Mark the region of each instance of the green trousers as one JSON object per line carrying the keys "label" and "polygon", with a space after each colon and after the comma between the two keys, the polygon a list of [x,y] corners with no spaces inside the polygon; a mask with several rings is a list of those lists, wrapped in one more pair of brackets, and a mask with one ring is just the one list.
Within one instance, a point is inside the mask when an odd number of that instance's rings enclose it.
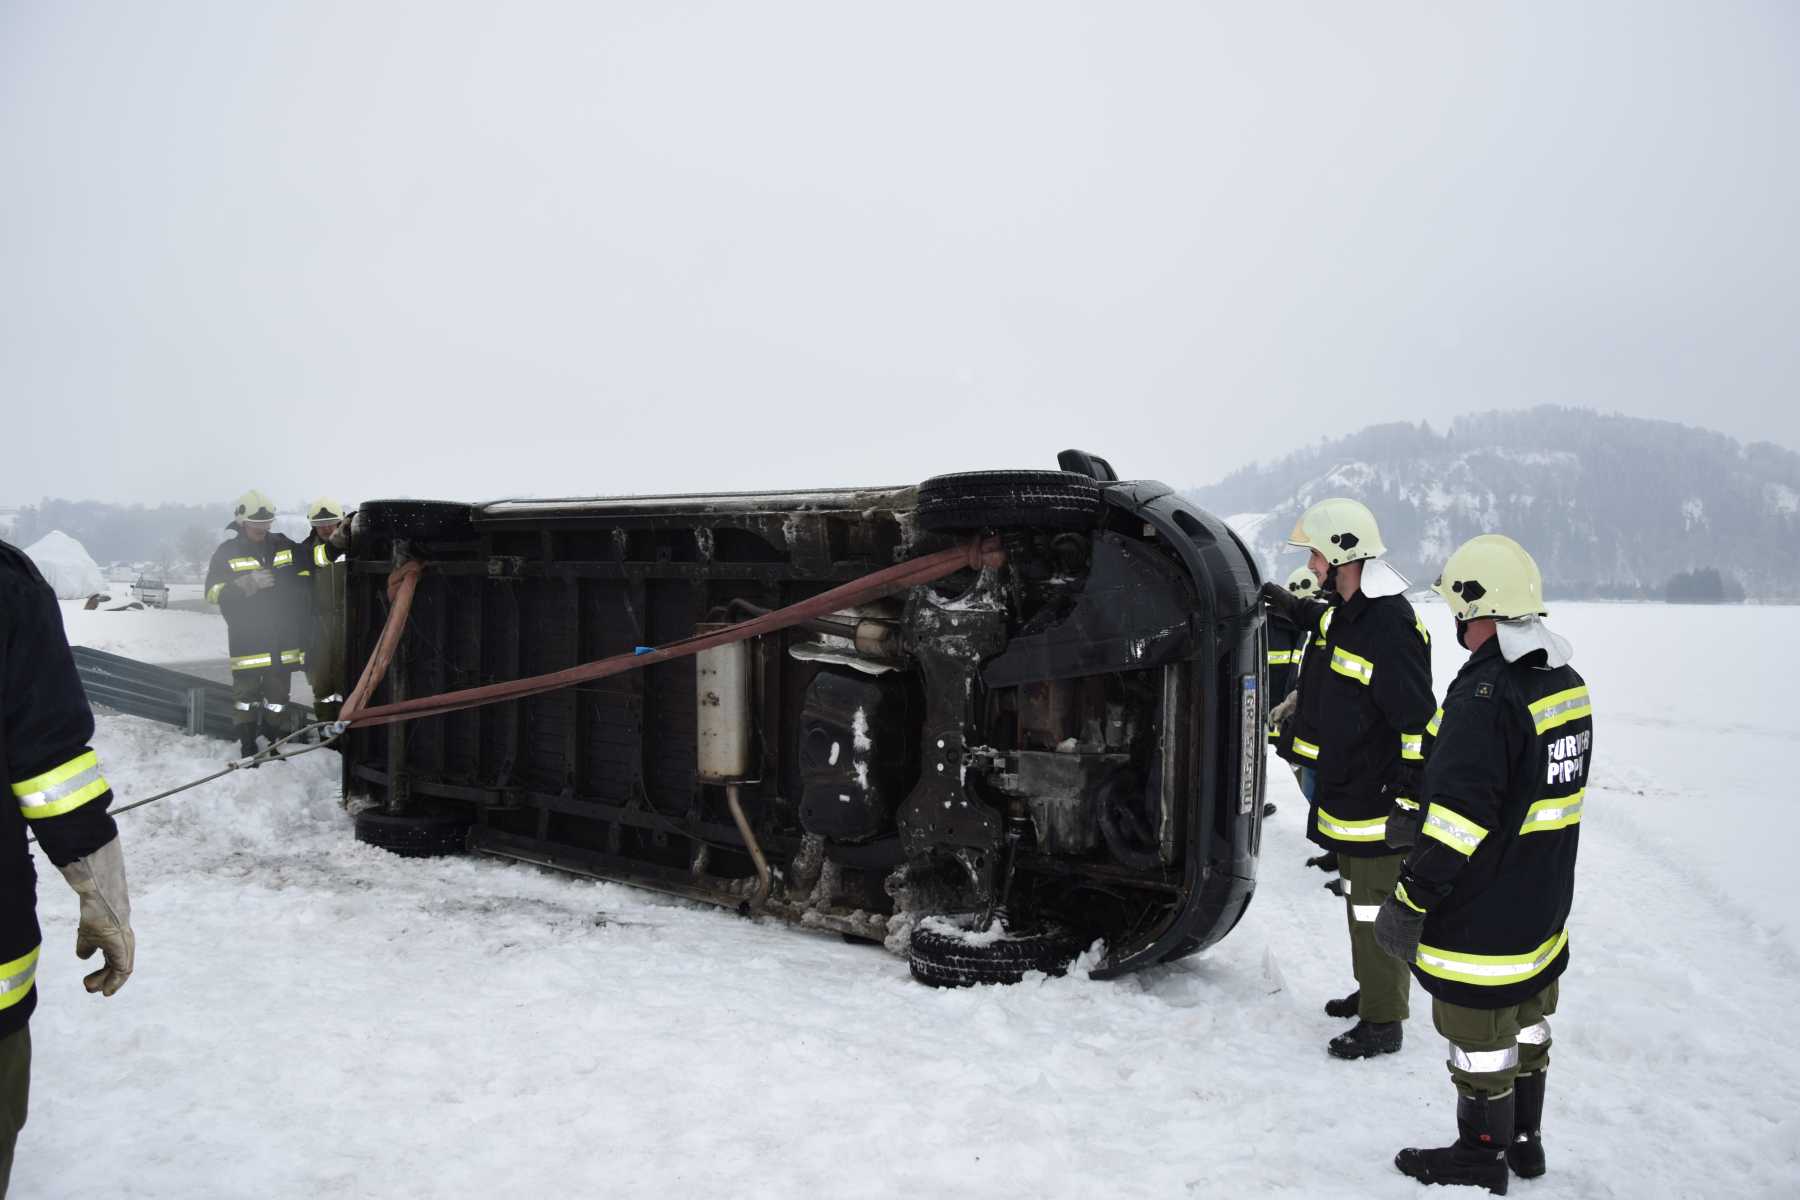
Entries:
{"label": "green trousers", "polygon": [[292,669],[284,667],[266,667],[235,671],[232,676],[233,720],[238,725],[256,725],[261,714],[268,713],[262,723],[265,731],[276,730],[284,732],[291,728],[292,715],[289,709]]}
{"label": "green trousers", "polygon": [[306,652],[305,672],[313,697],[313,712],[319,720],[334,720],[349,687],[345,675],[343,636],[340,619],[334,627],[326,614],[318,614],[313,641]]}
{"label": "green trousers", "polygon": [[1518,1075],[1540,1072],[1548,1067],[1551,1038],[1547,1017],[1556,1011],[1559,981],[1554,981],[1541,992],[1518,1005],[1496,1009],[1472,1009],[1433,999],[1434,1026],[1451,1044],[1447,1065],[1460,1095],[1501,1095],[1512,1088]]}
{"label": "green trousers", "polygon": [[0,1200],[4,1200],[7,1191],[17,1135],[26,1123],[29,1092],[31,1046],[28,1026],[0,1039]]}
{"label": "green trousers", "polygon": [[1393,854],[1376,857],[1355,857],[1339,854],[1339,867],[1344,887],[1354,973],[1360,993],[1359,1019],[1376,1024],[1405,1020],[1409,1014],[1411,975],[1408,966],[1384,952],[1375,940],[1374,922],[1382,904],[1394,891],[1406,855]]}

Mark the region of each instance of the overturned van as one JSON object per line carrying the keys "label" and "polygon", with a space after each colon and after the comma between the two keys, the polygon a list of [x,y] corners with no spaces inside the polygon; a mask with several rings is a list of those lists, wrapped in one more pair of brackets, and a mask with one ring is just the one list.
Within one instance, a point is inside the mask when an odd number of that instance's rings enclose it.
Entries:
{"label": "overturned van", "polygon": [[1263,635],[1253,558],[1226,525],[1157,482],[1118,482],[1104,460],[1068,451],[1058,471],[1000,471],[941,476],[914,487],[501,502],[372,501],[354,518],[347,605],[351,672],[368,660],[387,617],[389,572],[410,560],[424,563],[403,637],[371,700],[377,705],[538,675],[731,627],[900,563],[983,535],[1002,552],[976,566],[784,629],[573,688],[344,734],[345,770],[360,839],[407,855],[471,851],[642,886],[888,946],[911,957],[914,975],[937,985],[1013,980],[1028,970],[1060,971],[1081,949],[1104,943],[1091,973],[1104,978],[1192,953],[1226,936],[1253,895],[1262,813]]}

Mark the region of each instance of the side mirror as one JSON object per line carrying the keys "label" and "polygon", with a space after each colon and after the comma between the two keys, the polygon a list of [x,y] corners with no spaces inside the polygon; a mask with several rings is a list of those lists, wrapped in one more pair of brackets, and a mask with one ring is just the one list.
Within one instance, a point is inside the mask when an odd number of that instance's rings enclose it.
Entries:
{"label": "side mirror", "polygon": [[1117,482],[1119,477],[1109,463],[1105,459],[1080,450],[1068,449],[1058,454],[1058,465],[1063,471],[1087,476],[1101,483]]}

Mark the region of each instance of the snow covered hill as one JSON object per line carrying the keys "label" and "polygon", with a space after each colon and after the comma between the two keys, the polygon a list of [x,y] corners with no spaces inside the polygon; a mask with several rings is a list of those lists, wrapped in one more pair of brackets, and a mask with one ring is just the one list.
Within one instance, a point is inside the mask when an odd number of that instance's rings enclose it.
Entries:
{"label": "snow covered hill", "polygon": [[[83,995],[73,954],[75,900],[46,865],[39,884],[45,931],[32,1110],[14,1174],[15,1197],[493,1197],[497,1196],[1432,1197],[1391,1168],[1397,1147],[1441,1143],[1454,1132],[1453,1099],[1424,994],[1416,988],[1405,1051],[1381,1062],[1338,1063],[1322,1047],[1340,1028],[1318,1006],[1351,986],[1342,905],[1306,867],[1300,798],[1278,768],[1257,896],[1241,927],[1208,955],[1110,983],[1074,978],[957,992],[924,989],[887,953],[638,892],[482,859],[404,861],[355,843],[336,801],[336,759],[329,751],[231,778],[122,817],[140,941],[137,974],[112,1001]],[[1550,1175],[1513,1191],[1527,1197],[1800,1196],[1800,1043],[1786,1033],[1800,977],[1800,927],[1784,772],[1800,733],[1786,694],[1800,657],[1781,609],[1560,605],[1595,697],[1596,747],[1546,1123]],[[97,746],[122,802],[209,770],[229,749],[125,717],[102,717]],[[1441,605],[1429,608],[1440,694],[1460,659]],[[1759,647],[1753,656],[1714,654],[1715,645]]]}
{"label": "snow covered hill", "polygon": [[1312,502],[1340,494],[1361,499],[1375,511],[1394,563],[1417,582],[1429,582],[1455,546],[1481,532],[1504,532],[1521,540],[1541,563],[1550,597],[1660,597],[1668,580],[1678,573],[1713,567],[1738,580],[1756,599],[1800,599],[1800,455],[1766,444],[1744,446],[1722,435],[1667,423],[1553,408],[1460,418],[1441,436],[1424,426],[1380,426],[1236,473],[1218,484],[1188,494],[1215,513],[1228,514],[1273,573],[1300,560],[1284,543],[1298,515]]}

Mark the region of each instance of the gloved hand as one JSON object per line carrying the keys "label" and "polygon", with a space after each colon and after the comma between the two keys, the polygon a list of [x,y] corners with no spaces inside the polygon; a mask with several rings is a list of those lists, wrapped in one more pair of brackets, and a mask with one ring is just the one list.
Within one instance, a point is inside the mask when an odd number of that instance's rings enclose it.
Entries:
{"label": "gloved hand", "polygon": [[1303,601],[1283,585],[1273,581],[1266,581],[1261,588],[1258,596],[1266,606],[1292,624],[1299,625],[1303,623],[1302,609]]}
{"label": "gloved hand", "polygon": [[1410,807],[1396,803],[1388,815],[1385,828],[1385,840],[1388,846],[1397,850],[1409,849],[1417,843],[1424,818],[1424,809],[1416,804]]}
{"label": "gloved hand", "polygon": [[1269,712],[1269,723],[1278,729],[1291,719],[1297,709],[1298,697],[1298,689],[1289,692],[1287,696]]}
{"label": "gloved hand", "polygon": [[80,914],[76,945],[77,956],[86,961],[97,949],[104,954],[104,967],[85,976],[84,985],[89,993],[100,992],[109,998],[125,984],[134,966],[135,937],[130,926],[130,908],[120,840],[116,837],[98,850],[59,869],[80,898]]}
{"label": "gloved hand", "polygon": [[1377,943],[1385,953],[1407,964],[1415,961],[1426,915],[1402,903],[1391,894],[1383,903],[1376,918],[1374,932]]}
{"label": "gloved hand", "polygon": [[1327,851],[1319,855],[1307,859],[1305,865],[1309,867],[1315,867],[1328,873],[1336,873],[1339,869],[1337,853],[1333,851]]}
{"label": "gloved hand", "polygon": [[246,596],[252,596],[259,592],[273,587],[275,582],[273,572],[266,568],[259,568],[236,576],[231,584]]}
{"label": "gloved hand", "polygon": [[[1384,786],[1383,793],[1394,803],[1387,821],[1385,840],[1390,847],[1397,849],[1409,848],[1417,842],[1424,818],[1423,807],[1418,805],[1422,782],[1422,770],[1416,761],[1401,760],[1392,777]],[[1402,798],[1414,803],[1414,807],[1402,806],[1399,802]]]}

